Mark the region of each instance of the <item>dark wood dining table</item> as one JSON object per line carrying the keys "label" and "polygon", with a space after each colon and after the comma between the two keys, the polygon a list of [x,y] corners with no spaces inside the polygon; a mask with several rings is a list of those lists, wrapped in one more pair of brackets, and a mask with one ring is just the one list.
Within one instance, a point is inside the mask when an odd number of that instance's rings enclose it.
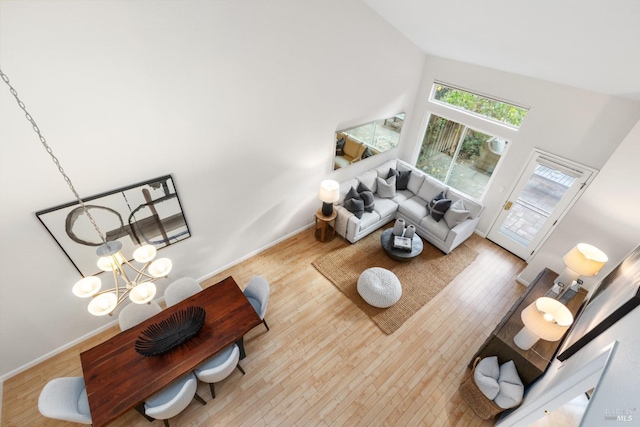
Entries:
{"label": "dark wood dining table", "polygon": [[[105,426],[129,410],[142,404],[146,398],[159,391],[176,379],[189,372],[209,357],[235,342],[240,345],[242,359],[244,355],[243,336],[251,329],[260,324],[261,320],[232,277],[227,278],[186,299],[132,328],[124,331],[102,343],[80,354],[93,426],[98,427]],[[202,307],[206,312],[204,324],[196,336],[175,348],[159,356],[146,357],[138,353],[134,347],[135,341],[147,327],[166,319],[173,314],[191,306]]]}

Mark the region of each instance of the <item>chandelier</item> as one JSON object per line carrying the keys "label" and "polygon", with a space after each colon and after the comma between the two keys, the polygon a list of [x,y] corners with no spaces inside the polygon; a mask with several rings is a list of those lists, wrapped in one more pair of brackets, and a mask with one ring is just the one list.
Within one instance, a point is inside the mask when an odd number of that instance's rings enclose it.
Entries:
{"label": "chandelier", "polygon": [[[35,122],[9,81],[8,77],[0,70],[0,75],[21,108],[24,112],[26,118],[31,124],[38,137],[86,215],[103,242],[96,251],[98,258],[97,264],[100,270],[113,273],[115,285],[112,289],[101,291],[101,279],[96,276],[88,276],[80,280],[73,286],[72,291],[76,296],[83,298],[93,297],[88,306],[88,311],[95,316],[111,315],[117,306],[128,297],[133,303],[142,304],[150,302],[156,296],[156,287],[154,281],[167,276],[171,270],[172,264],[171,260],[167,258],[154,259],[156,255],[156,248],[151,245],[142,245],[133,252],[133,259],[144,265],[138,269],[124,257],[121,252],[122,244],[117,241],[107,241],[105,237],[77,192],[71,181],[64,171]],[[129,268],[135,272],[135,276],[131,279],[124,266]]]}

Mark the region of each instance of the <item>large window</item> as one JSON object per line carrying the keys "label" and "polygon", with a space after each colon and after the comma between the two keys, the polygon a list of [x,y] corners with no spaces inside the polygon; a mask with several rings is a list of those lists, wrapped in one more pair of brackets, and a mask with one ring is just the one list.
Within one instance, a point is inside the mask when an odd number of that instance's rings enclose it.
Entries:
{"label": "large window", "polygon": [[436,82],[433,87],[431,96],[431,100],[438,103],[445,104],[446,106],[465,111],[483,118],[515,128],[519,128],[528,111],[528,108],[511,103],[486,96],[466,91],[462,89]]}
{"label": "large window", "polygon": [[423,140],[416,167],[453,188],[476,199],[481,199],[491,176],[507,146],[507,141],[472,129],[460,123],[432,114]]}

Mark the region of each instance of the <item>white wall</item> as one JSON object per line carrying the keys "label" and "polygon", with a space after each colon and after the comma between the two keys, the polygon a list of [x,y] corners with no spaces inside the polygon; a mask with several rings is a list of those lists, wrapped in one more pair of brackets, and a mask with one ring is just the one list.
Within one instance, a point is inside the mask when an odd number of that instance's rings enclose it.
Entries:
{"label": "white wall", "polygon": [[[54,1],[0,2],[0,31],[2,66],[82,196],[88,196],[169,173],[173,174],[192,237],[160,252],[174,261],[173,279],[183,276],[203,277],[308,225],[320,203],[316,196],[319,182],[329,176],[341,178],[358,170],[331,172],[335,129],[405,111],[409,120],[425,57],[419,50],[359,0],[269,1],[158,1]],[[86,311],[87,301],[76,298],[69,291],[79,275],[33,213],[74,199],[4,84],[0,86],[0,174],[0,343],[0,378],[37,359],[111,322],[114,318],[95,318]],[[170,280],[159,282],[159,296]]]}
{"label": "white wall", "polygon": [[531,281],[543,267],[547,266],[559,272],[565,268],[561,257],[578,243],[583,242],[593,244],[608,255],[609,261],[596,277],[583,277],[585,288],[589,289],[616,267],[625,256],[640,244],[640,185],[640,170],[636,161],[640,158],[640,122],[638,122],[600,172],[594,181],[560,224],[541,249],[532,259],[520,276],[526,281]]}
{"label": "white wall", "polygon": [[[507,151],[493,176],[489,190],[484,200],[485,208],[477,230],[481,234],[486,234],[490,228],[521,172],[523,167],[534,147],[598,169],[602,168],[640,117],[640,102],[606,95],[437,57],[427,56],[421,83],[413,113],[415,117],[407,130],[407,140],[420,141],[424,135],[427,115],[431,112],[438,114],[446,114],[451,120],[464,120],[476,129],[509,139],[510,143]],[[434,79],[519,103],[531,107],[519,130],[512,131],[504,127],[488,124],[484,121],[456,111],[446,112],[445,108],[427,102]],[[419,147],[406,144],[402,156],[409,161],[417,159]],[[531,279],[540,271],[544,264],[537,264],[532,273]],[[637,177],[637,168],[631,167],[628,172]],[[599,196],[604,197],[611,193],[600,189]],[[623,190],[617,194],[616,199],[625,198]],[[583,216],[592,216],[594,212],[584,212]],[[557,268],[556,264],[547,266]]]}

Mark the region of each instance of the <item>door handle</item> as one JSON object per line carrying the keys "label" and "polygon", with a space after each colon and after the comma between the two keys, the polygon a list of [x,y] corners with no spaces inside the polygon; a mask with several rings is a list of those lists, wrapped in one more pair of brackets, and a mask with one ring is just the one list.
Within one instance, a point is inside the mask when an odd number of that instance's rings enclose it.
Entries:
{"label": "door handle", "polygon": [[511,201],[507,201],[509,202],[506,202],[504,206],[504,210],[509,210],[512,206],[513,203]]}

